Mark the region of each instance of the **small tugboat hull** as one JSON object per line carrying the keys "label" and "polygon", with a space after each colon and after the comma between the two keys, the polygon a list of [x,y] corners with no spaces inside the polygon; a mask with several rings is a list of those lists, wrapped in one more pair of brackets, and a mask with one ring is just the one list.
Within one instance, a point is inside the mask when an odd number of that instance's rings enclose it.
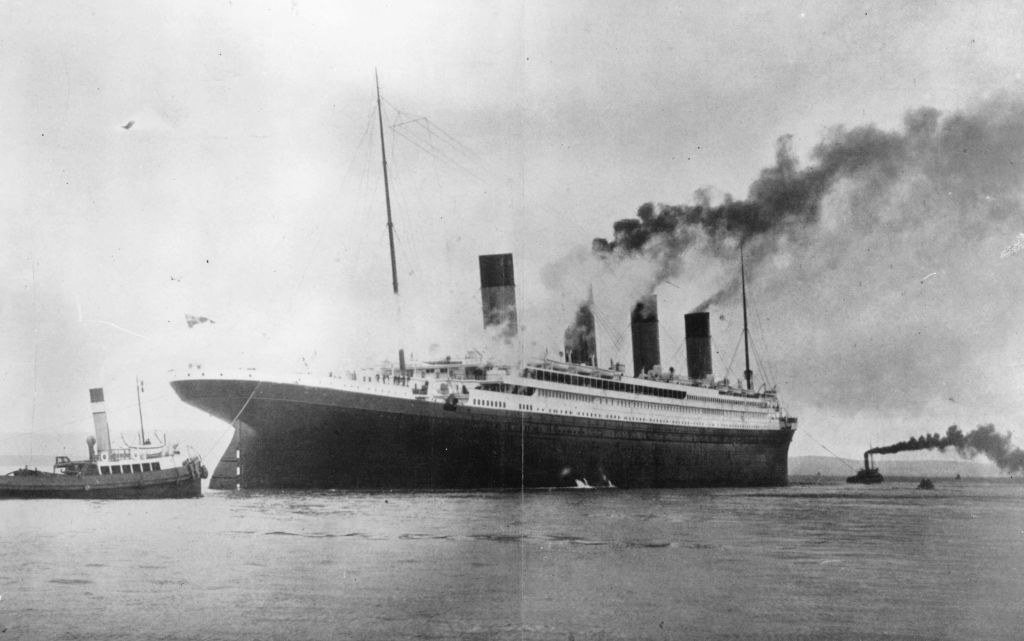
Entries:
{"label": "small tugboat hull", "polygon": [[10,498],[107,499],[193,498],[202,496],[201,481],[208,476],[200,456],[190,454],[182,455],[176,445],[169,446],[164,442],[152,443],[144,438],[140,428],[140,443],[134,446],[126,443],[126,448],[113,448],[111,444],[102,388],[92,388],[90,394],[96,436],[85,439],[89,449],[88,459],[73,460],[66,456],[56,456],[52,472],[23,468],[0,477],[0,499]]}
{"label": "small tugboat hull", "polygon": [[70,499],[140,499],[163,498],[193,498],[202,496],[200,469],[188,465],[175,469],[115,475],[75,475],[44,473],[18,473],[0,477],[0,498],[17,498],[28,499],[47,498]]}
{"label": "small tugboat hull", "polygon": [[882,483],[884,479],[877,468],[872,466],[871,461],[870,450],[864,454],[864,465],[863,469],[858,470],[856,474],[847,478],[845,482],[853,484],[875,484]]}
{"label": "small tugboat hull", "polygon": [[871,469],[867,470],[860,470],[853,476],[847,477],[846,482],[853,484],[875,484],[882,483],[884,479],[877,469]]}

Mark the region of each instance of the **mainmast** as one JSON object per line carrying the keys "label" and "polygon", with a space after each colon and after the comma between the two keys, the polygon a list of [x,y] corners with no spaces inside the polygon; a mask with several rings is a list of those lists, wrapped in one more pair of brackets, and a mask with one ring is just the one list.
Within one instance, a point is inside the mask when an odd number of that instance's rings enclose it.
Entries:
{"label": "mainmast", "polygon": [[388,174],[383,131],[381,102],[379,86],[379,79],[375,69],[375,78],[377,97],[378,116],[381,147],[387,217],[387,224],[390,250],[391,266],[393,281],[393,292],[398,295],[398,287],[393,228],[390,200]]}
{"label": "mainmast", "polygon": [[745,362],[744,378],[745,378],[748,390],[752,390],[752,372],[750,368],[748,331],[747,312],[747,303],[745,289],[745,276],[742,241],[740,245],[741,267],[741,281],[743,312],[743,323]]}

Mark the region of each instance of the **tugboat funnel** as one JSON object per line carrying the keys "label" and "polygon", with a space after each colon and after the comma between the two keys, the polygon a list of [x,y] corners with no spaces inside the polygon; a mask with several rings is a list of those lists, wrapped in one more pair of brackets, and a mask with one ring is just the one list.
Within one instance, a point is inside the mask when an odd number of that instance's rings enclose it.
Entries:
{"label": "tugboat funnel", "polygon": [[89,390],[93,416],[97,449],[100,452],[109,452],[111,449],[109,429],[106,415],[103,391],[102,388],[93,388]]}

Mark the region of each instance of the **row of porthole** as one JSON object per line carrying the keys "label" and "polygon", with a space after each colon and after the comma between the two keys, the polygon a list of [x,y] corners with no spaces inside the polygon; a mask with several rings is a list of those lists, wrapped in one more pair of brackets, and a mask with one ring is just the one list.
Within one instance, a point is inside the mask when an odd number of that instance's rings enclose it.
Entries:
{"label": "row of porthole", "polygon": [[[697,407],[687,407],[675,405],[669,405],[654,403],[643,401],[630,401],[619,399],[607,399],[595,398],[600,403],[608,402],[618,405],[624,405],[635,408],[641,408],[666,411],[670,409],[675,412],[721,414],[730,413],[750,413],[752,408],[725,409]],[[584,400],[583,396],[558,392],[554,392],[554,397],[562,398]],[[713,402],[716,399],[707,399]]]}
{"label": "row of porthole", "polygon": [[[595,397],[566,392],[550,390],[543,390],[544,395],[569,400],[579,400],[594,399],[600,402],[606,400],[619,403],[626,403],[636,406],[640,404],[649,407],[666,407],[666,405],[658,403],[653,403],[646,401],[634,401],[622,399]],[[694,400],[715,404],[730,404],[738,407],[741,409],[732,409],[724,411],[747,411],[758,408],[767,408],[768,404],[763,402],[753,403],[745,402],[739,403],[716,397],[693,397]],[[695,408],[698,409],[707,409],[713,411],[723,411],[710,408]]]}
{"label": "row of porthole", "polygon": [[[672,432],[647,432],[641,428],[640,433],[644,439],[665,440],[670,440],[674,437]],[[689,427],[708,427],[721,429],[726,428],[739,428],[743,426],[733,425],[715,425],[700,421]],[[564,426],[559,427],[550,425],[546,426],[542,425],[537,428],[540,432],[545,433],[551,432],[552,430],[561,431],[565,430]],[[633,431],[626,432],[617,428],[610,430],[614,435],[619,436],[629,433],[633,433]],[[568,433],[573,434],[579,434],[579,429],[569,429]],[[771,426],[745,426],[763,429],[769,429]]]}
{"label": "row of porthole", "polygon": [[[506,403],[499,401],[493,401],[474,399],[474,404],[491,407],[506,408]],[[574,412],[566,410],[552,409],[553,414],[558,414],[572,416]],[[675,423],[666,419],[654,418],[653,422],[660,424],[671,425]],[[605,416],[606,420],[630,420],[632,417]],[[574,414],[581,417],[603,418],[595,414],[591,414],[578,412]],[[698,421],[696,425],[702,427],[720,427],[703,421]],[[723,427],[743,427],[743,425],[720,426]],[[726,411],[719,410],[722,414]],[[521,405],[519,409],[525,409]]]}
{"label": "row of porthole", "polygon": [[477,399],[473,399],[473,403],[477,405],[484,406],[492,407],[505,408],[507,403],[499,401],[492,401]]}
{"label": "row of porthole", "polygon": [[[610,420],[629,421],[635,418],[611,415],[607,415],[603,417],[598,415],[578,412],[564,411],[553,408],[552,413],[563,415],[596,418]],[[745,428],[755,428],[759,425],[753,424],[735,423],[723,425],[718,425],[703,421],[697,421],[695,426],[703,427],[732,428],[740,429]],[[682,423],[678,423],[665,419],[651,417],[649,420],[657,424],[672,425],[685,425]],[[760,426],[767,429],[771,426]]]}

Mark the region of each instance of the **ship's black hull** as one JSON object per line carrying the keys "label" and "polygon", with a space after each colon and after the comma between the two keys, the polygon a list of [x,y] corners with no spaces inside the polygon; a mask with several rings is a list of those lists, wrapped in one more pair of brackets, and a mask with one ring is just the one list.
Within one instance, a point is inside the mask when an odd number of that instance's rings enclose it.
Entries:
{"label": "ship's black hull", "polygon": [[198,378],[175,381],[171,385],[184,401],[231,423],[238,415],[236,437],[211,478],[211,488],[472,489],[571,486],[584,481],[594,486],[649,487],[785,485],[787,481],[787,454],[793,431],[789,429],[769,430],[713,429],[634,423],[463,406],[450,410],[437,403],[293,384]]}
{"label": "ship's black hull", "polygon": [[193,498],[202,496],[200,474],[181,468],[168,470],[116,475],[86,475],[82,476],[58,474],[32,475],[10,475],[0,477],[0,499],[138,499]]}

